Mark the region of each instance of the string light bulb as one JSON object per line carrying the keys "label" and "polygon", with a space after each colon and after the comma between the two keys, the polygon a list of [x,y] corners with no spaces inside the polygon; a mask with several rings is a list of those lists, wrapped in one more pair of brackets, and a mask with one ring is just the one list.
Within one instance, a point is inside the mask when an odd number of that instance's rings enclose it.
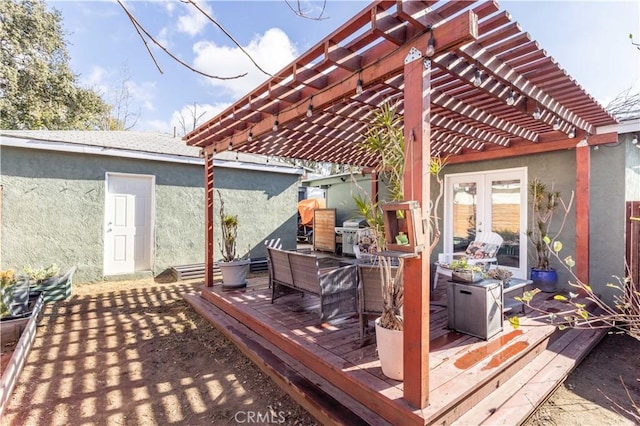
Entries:
{"label": "string light bulb", "polygon": [[512,106],[515,104],[515,94],[513,90],[510,90],[509,96],[507,97],[506,101],[507,105]]}
{"label": "string light bulb", "polygon": [[279,123],[278,119],[276,118],[272,127],[273,132],[278,131]]}
{"label": "string light bulb", "polygon": [[247,140],[248,142],[252,142],[253,138],[253,134],[251,130],[248,135]]}
{"label": "string light bulb", "polygon": [[435,53],[435,40],[433,36],[433,30],[429,26],[430,36],[427,47],[425,53],[427,57],[432,57]]}
{"label": "string light bulb", "polygon": [[233,143],[231,139],[228,146],[228,150],[231,151],[233,150]]}
{"label": "string light bulb", "polygon": [[[557,117],[553,124],[553,130],[556,131],[560,130],[561,124],[559,119]],[[570,136],[571,138],[576,136]]]}
{"label": "string light bulb", "polygon": [[480,69],[476,69],[476,70],[473,83],[475,87],[479,87],[482,83],[482,72]]}
{"label": "string light bulb", "polygon": [[[572,139],[576,137],[576,131],[575,127],[572,127],[568,133],[567,136]],[[554,130],[558,130],[556,129],[555,128],[555,123],[554,125]]]}
{"label": "string light bulb", "polygon": [[638,135],[636,134],[634,134],[631,142],[633,145],[637,145],[638,143]]}
{"label": "string light bulb", "polygon": [[357,81],[356,91],[356,95],[357,93],[359,95],[363,93],[363,83],[362,79],[359,78]]}
{"label": "string light bulb", "polygon": [[541,119],[542,116],[542,112],[540,108],[538,107],[537,106],[532,115],[534,119],[538,120]]}
{"label": "string light bulb", "polygon": [[311,118],[313,114],[313,109],[312,98],[311,96],[309,103],[306,113],[306,117]]}

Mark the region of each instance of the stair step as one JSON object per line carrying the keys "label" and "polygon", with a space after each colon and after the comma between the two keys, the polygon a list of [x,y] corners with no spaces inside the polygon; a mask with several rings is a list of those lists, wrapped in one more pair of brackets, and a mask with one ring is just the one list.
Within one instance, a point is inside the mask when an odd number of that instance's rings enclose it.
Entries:
{"label": "stair step", "polygon": [[263,338],[207,301],[198,294],[184,294],[184,298],[195,310],[213,324],[265,373],[269,376],[298,403],[323,424],[350,425],[389,425],[388,422],[337,388],[320,376],[316,374]]}
{"label": "stair step", "polygon": [[517,373],[503,383],[490,394],[451,424],[456,426],[477,425],[510,425],[523,423],[548,397],[568,376],[571,371],[576,368],[593,347],[606,335],[608,329],[595,329],[585,330],[570,329],[562,331],[556,331],[552,336],[545,350]]}

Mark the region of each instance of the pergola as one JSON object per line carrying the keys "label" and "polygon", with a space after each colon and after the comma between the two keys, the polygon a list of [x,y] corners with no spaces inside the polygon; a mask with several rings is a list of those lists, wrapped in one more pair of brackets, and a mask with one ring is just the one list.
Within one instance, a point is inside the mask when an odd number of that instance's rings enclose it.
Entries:
{"label": "pergola", "polygon": [[[404,118],[404,131],[406,144],[405,197],[420,204],[424,215],[428,212],[429,190],[428,157],[437,154],[447,155],[451,164],[570,149],[576,149],[576,264],[578,276],[588,283],[590,146],[617,141],[617,133],[598,134],[597,127],[617,122],[590,96],[504,11],[500,11],[497,2],[453,1],[376,1],[257,88],[185,137],[188,145],[202,147],[205,163],[206,189],[206,285],[213,286],[213,156],[220,151],[230,149],[263,155],[375,167],[379,160],[360,147],[373,111],[387,100],[397,101]],[[410,404],[423,409],[428,403],[429,306],[429,252],[424,252],[418,257],[405,260],[405,283],[404,396]]]}

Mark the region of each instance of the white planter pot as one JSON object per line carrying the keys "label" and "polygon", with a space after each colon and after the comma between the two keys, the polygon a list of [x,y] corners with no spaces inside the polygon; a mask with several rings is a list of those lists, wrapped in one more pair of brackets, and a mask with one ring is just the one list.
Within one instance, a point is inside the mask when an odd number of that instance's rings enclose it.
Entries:
{"label": "white planter pot", "polygon": [[384,328],[379,325],[380,317],[375,322],[377,348],[383,374],[391,379],[403,381],[403,331],[391,330]]}
{"label": "white planter pot", "polygon": [[246,286],[246,277],[250,264],[250,260],[241,260],[229,262],[220,262],[219,265],[223,278],[223,288],[242,288]]}

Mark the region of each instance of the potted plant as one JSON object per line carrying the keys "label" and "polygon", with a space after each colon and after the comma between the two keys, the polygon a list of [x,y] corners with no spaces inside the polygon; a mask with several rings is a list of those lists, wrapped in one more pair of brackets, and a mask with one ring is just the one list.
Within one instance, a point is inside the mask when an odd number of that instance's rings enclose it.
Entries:
{"label": "potted plant", "polygon": [[481,281],[483,278],[483,270],[480,266],[467,264],[467,258],[460,258],[462,259],[453,260],[449,266],[452,271],[452,280],[456,282],[467,283],[473,283]]}
{"label": "potted plant", "polygon": [[63,274],[60,273],[60,269],[55,263],[46,267],[40,268],[33,268],[29,266],[24,267],[23,271],[28,280],[30,291],[41,292],[43,293],[44,302],[58,301],[68,298],[71,294],[72,279],[77,266],[72,266]]}
{"label": "potted plant", "polygon": [[10,269],[6,270],[0,272],[0,317],[5,317],[11,315],[11,307],[13,300],[14,287],[16,283],[16,279],[14,271]]}
{"label": "potted plant", "polygon": [[[393,379],[403,380],[403,321],[402,312],[404,292],[403,281],[403,259],[378,256],[376,263],[379,268],[383,303],[381,316],[375,321],[376,337],[378,352],[383,374]],[[364,149],[379,157],[380,161],[377,172],[386,176],[391,201],[397,202],[404,201],[403,181],[405,159],[404,154],[404,140],[402,118],[396,111],[396,106],[385,102],[375,113],[363,144]],[[367,221],[375,238],[378,251],[384,251],[386,243],[383,214],[380,203],[374,202],[368,194],[360,188],[363,194],[354,194],[353,198],[359,212]],[[443,194],[442,179],[439,174],[447,161],[437,157],[432,157],[429,171],[431,175],[435,176],[440,187],[440,192],[432,206],[429,223],[433,240],[430,245],[431,251],[437,243],[440,235],[437,215],[439,202]],[[399,244],[404,244],[406,236],[400,236]]]}
{"label": "potted plant", "polygon": [[223,287],[231,289],[243,288],[246,287],[246,276],[248,272],[251,260],[247,259],[236,258],[236,254],[237,232],[239,223],[237,215],[226,214],[224,207],[224,201],[220,192],[218,191],[220,202],[219,214],[221,231],[221,239],[219,243],[222,254],[222,260],[219,264],[223,279]]}
{"label": "potted plant", "polygon": [[[558,279],[557,271],[550,265],[553,246],[562,244],[557,240],[563,229],[574,199],[574,194],[573,190],[568,204],[563,200],[559,191],[554,191],[553,186],[549,187],[539,179],[534,179],[529,184],[529,191],[532,201],[531,228],[527,231],[527,235],[534,248],[533,255],[534,264],[531,268],[530,277],[536,287],[545,292],[555,292]],[[557,209],[561,209],[562,219],[556,230],[551,229],[554,215]]]}
{"label": "potted plant", "polygon": [[513,274],[510,270],[498,267],[490,269],[485,274],[487,278],[502,281],[504,287],[508,287],[512,278]]}

